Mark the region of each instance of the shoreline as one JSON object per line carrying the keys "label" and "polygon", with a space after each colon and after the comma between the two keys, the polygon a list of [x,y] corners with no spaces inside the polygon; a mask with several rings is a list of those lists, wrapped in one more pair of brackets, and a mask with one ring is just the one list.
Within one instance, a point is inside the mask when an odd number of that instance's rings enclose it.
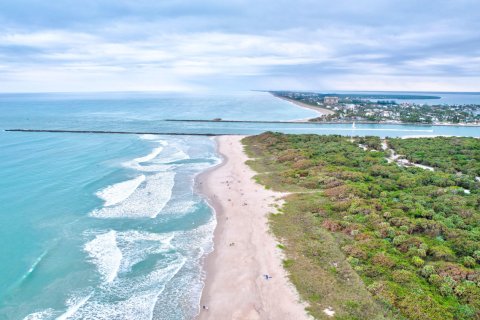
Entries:
{"label": "shoreline", "polygon": [[[284,97],[282,97],[272,94],[275,97],[291,103],[301,108],[310,110],[315,111],[318,115],[320,117],[324,115],[336,114],[335,113],[335,112],[331,110],[325,108],[313,106],[308,104],[302,103],[302,102],[291,99]],[[304,119],[300,119],[292,120],[292,122],[304,122],[315,118],[302,118]]]}
{"label": "shoreline", "polygon": [[[200,301],[200,312],[195,319],[310,319],[305,310],[306,305],[300,302],[300,298],[294,287],[290,282],[282,265],[282,251],[276,247],[277,242],[269,230],[268,215],[271,211],[275,211],[274,207],[285,194],[267,190],[252,179],[255,174],[245,163],[248,158],[240,141],[245,136],[220,136],[215,138],[218,153],[223,162],[196,176],[195,190],[205,198],[214,211],[217,223],[214,233],[214,247],[212,252],[203,258],[204,284]],[[270,279],[265,279],[264,274],[271,275]],[[209,310],[204,310],[201,306],[207,306]]]}

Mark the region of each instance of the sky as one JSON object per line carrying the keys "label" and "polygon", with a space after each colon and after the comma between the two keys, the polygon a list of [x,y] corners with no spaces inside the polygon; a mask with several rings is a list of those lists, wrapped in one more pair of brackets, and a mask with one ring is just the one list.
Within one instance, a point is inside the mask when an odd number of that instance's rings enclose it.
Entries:
{"label": "sky", "polygon": [[0,92],[129,91],[171,91],[304,90],[381,90],[426,91],[480,91],[480,1],[476,0],[334,0],[258,0],[252,1],[230,0],[68,0],[55,1],[34,0],[0,0]]}

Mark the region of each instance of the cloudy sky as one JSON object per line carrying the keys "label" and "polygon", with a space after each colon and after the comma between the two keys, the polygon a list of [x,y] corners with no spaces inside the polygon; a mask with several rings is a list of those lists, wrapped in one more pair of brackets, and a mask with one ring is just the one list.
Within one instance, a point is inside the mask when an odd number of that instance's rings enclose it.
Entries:
{"label": "cloudy sky", "polygon": [[480,0],[427,1],[415,0],[259,0],[251,1],[229,0],[61,0],[2,0],[0,4],[0,92],[157,90],[164,91],[276,89],[327,90],[359,90],[480,91]]}

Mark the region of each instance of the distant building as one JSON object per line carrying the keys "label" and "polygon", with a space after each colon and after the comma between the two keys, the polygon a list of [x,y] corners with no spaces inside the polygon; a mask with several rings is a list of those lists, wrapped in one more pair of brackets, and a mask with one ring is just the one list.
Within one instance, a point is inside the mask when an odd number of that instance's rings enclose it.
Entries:
{"label": "distant building", "polygon": [[325,97],[324,98],[324,104],[333,105],[338,104],[339,100],[339,98],[337,97],[331,97],[327,96]]}

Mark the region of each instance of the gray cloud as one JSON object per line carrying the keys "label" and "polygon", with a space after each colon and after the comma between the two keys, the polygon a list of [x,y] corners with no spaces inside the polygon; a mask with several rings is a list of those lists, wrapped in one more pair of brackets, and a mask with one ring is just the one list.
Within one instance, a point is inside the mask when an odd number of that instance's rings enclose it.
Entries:
{"label": "gray cloud", "polygon": [[3,91],[71,90],[141,90],[258,89],[366,89],[372,89],[476,90],[480,84],[480,23],[476,15],[480,8],[480,2],[468,0],[421,2],[411,0],[367,1],[339,0],[335,2],[312,0],[242,1],[116,0],[68,0],[62,1],[19,0],[9,3],[0,3],[0,83]]}

